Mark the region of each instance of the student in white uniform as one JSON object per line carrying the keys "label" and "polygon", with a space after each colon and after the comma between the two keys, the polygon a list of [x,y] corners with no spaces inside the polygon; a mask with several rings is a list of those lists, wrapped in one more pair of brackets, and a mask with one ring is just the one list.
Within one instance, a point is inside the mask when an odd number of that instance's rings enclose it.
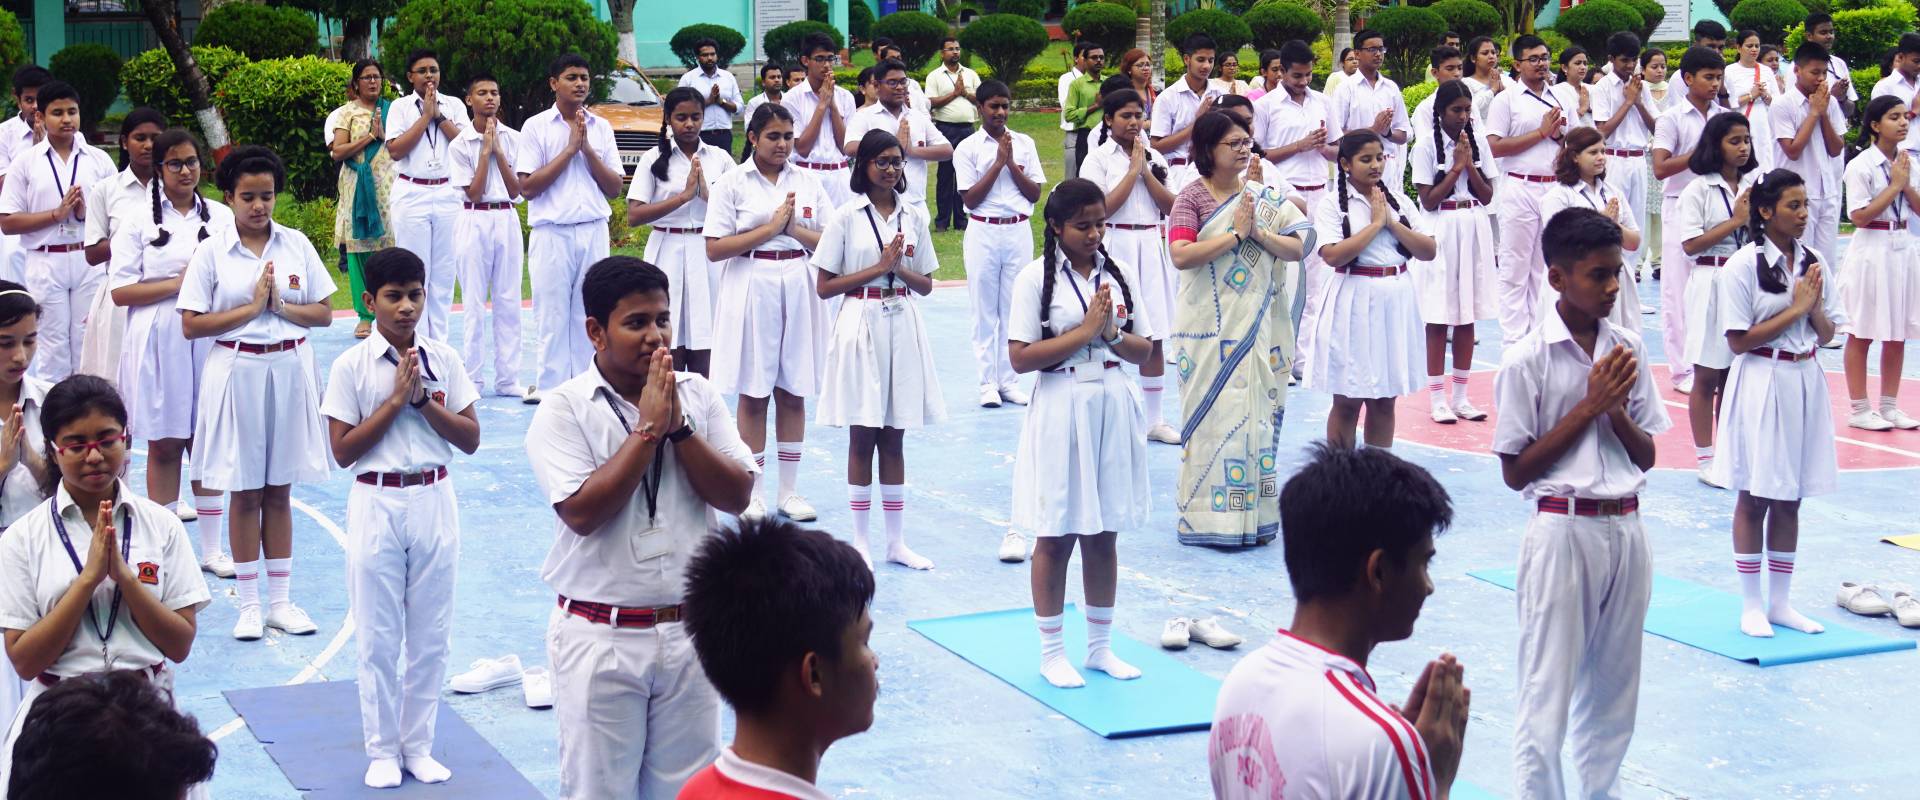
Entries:
{"label": "student in white uniform", "polygon": [[1620,227],[1598,212],[1576,206],[1549,219],[1543,237],[1551,285],[1562,294],[1555,313],[1504,353],[1495,386],[1499,413],[1492,450],[1500,457],[1504,481],[1535,507],[1525,533],[1516,594],[1520,627],[1514,780],[1520,797],[1563,798],[1562,747],[1571,713],[1582,797],[1618,797],[1620,768],[1635,726],[1644,623],[1653,581],[1651,558],[1638,511],[1638,495],[1656,458],[1653,438],[1671,427],[1647,364],[1639,358],[1641,338],[1605,321],[1616,299],[1620,266]]}
{"label": "student in white uniform", "polygon": [[1565,123],[1568,128],[1593,126],[1595,118],[1592,107],[1592,88],[1585,79],[1592,62],[1585,48],[1576,45],[1565,48],[1559,55],[1557,60],[1560,70],[1554,73],[1552,84],[1549,89],[1564,112]]}
{"label": "student in white uniform", "polygon": [[40,87],[41,114],[47,138],[17,154],[7,171],[8,178],[0,188],[0,232],[19,236],[20,246],[27,252],[24,283],[41,304],[41,342],[45,349],[33,365],[37,377],[55,382],[73,372],[85,342],[86,315],[105,280],[105,271],[87,264],[83,250],[86,204],[84,188],[114,175],[113,162],[103,151],[86,143],[79,133],[80,116],[77,91],[57,79]]}
{"label": "student in white uniform", "polygon": [[1511,49],[1521,77],[1518,85],[1497,95],[1488,110],[1488,138],[1493,154],[1506,174],[1499,188],[1495,216],[1499,221],[1497,266],[1500,284],[1500,324],[1504,344],[1511,346],[1535,327],[1543,278],[1540,233],[1546,221],[1541,214],[1540,203],[1555,180],[1552,168],[1560,141],[1569,127],[1569,113],[1561,104],[1558,95],[1548,90],[1548,47],[1537,36],[1521,35],[1515,39]]}
{"label": "student in white uniform", "polygon": [[[1029,400],[1007,359],[1006,336],[1012,287],[1018,271],[1032,259],[1033,243],[1030,218],[1046,177],[1032,138],[1006,126],[1011,110],[1011,90],[1001,81],[983,80],[973,99],[981,114],[981,129],[958,144],[952,162],[970,223],[963,234],[963,256],[973,317],[971,341],[977,366],[980,407],[995,408],[1006,402],[1024,406]],[[1023,544],[1018,555],[1024,560],[1026,552]],[[1009,530],[1008,538],[1020,534]]]}
{"label": "student in white uniform", "polygon": [[[1848,130],[1850,106],[1833,87],[1851,81],[1845,74],[1832,71],[1843,64],[1810,40],[1795,51],[1791,84],[1769,107],[1771,135],[1777,148],[1775,164],[1802,176],[1810,208],[1810,221],[1804,237],[1811,248],[1822,253],[1836,253],[1840,209],[1843,202],[1846,149],[1844,137]],[[1842,264],[1829,261],[1828,279],[1836,292],[1845,284]]]}
{"label": "student in white uniform", "polygon": [[[1725,339],[1737,355],[1719,416],[1724,449],[1715,462],[1716,479],[1739,492],[1733,515],[1734,557],[1744,596],[1739,628],[1749,636],[1772,637],[1775,625],[1817,635],[1824,627],[1791,608],[1790,588],[1796,557],[1801,499],[1835,489],[1836,457],[1826,378],[1815,356],[1820,343],[1833,337],[1850,319],[1831,286],[1823,281],[1825,257],[1805,247],[1799,238],[1810,222],[1800,175],[1778,169],[1754,186],[1752,194],[1752,240],[1735,254],[1718,284]],[[1763,544],[1769,584],[1764,606],[1760,580]]]}
{"label": "student in white uniform", "polygon": [[395,244],[419,255],[428,268],[428,304],[423,315],[424,331],[432,338],[446,338],[459,258],[455,243],[463,193],[452,183],[448,153],[452,141],[471,125],[466,109],[457,97],[439,92],[442,73],[437,55],[429,49],[416,49],[406,56],[406,76],[414,92],[389,105],[383,125],[387,137],[386,148],[393,161],[393,184],[389,197],[389,213]]}
{"label": "student in white uniform", "polygon": [[[1437,88],[1418,104],[1411,113],[1410,122],[1413,132],[1409,150],[1409,162],[1411,159],[1411,148],[1422,140],[1432,137],[1436,116],[1435,109],[1438,87],[1450,81],[1462,79],[1464,60],[1458,49],[1441,45],[1430,50],[1429,79]],[[1402,178],[1416,183],[1419,176],[1410,169]],[[1490,154],[1488,154],[1487,168],[1493,169]],[[1485,124],[1477,127],[1483,137],[1485,132]],[[1469,85],[1468,92],[1470,97],[1471,90]]]}
{"label": "student in white uniform", "polygon": [[1687,51],[1679,64],[1684,92],[1671,92],[1669,106],[1656,120],[1652,143],[1652,170],[1655,178],[1664,181],[1661,213],[1662,237],[1660,306],[1663,331],[1663,349],[1669,365],[1669,378],[1675,391],[1690,395],[1693,385],[1693,365],[1686,359],[1687,319],[1685,313],[1685,290],[1693,260],[1681,245],[1688,238],[1679,232],[1679,201],[1684,190],[1700,176],[1689,169],[1690,159],[1710,118],[1730,111],[1716,102],[1725,63],[1719,51],[1695,46]]}
{"label": "student in white uniform", "polygon": [[1153,353],[1139,366],[1149,440],[1179,445],[1180,435],[1162,417],[1166,365],[1161,338],[1165,332],[1159,321],[1171,321],[1178,280],[1169,254],[1164,222],[1174,200],[1169,163],[1147,140],[1147,122],[1140,96],[1130,89],[1102,93],[1103,126],[1097,136],[1089,140],[1089,151],[1080,169],[1080,177],[1094,183],[1105,192],[1107,233],[1102,246],[1141,277],[1131,285],[1142,310],[1157,323],[1149,339]]}
{"label": "student in white uniform", "polygon": [[[1421,321],[1425,324],[1425,361],[1432,420],[1442,424],[1485,420],[1488,416],[1467,399],[1477,321],[1498,317],[1493,261],[1496,246],[1488,208],[1494,193],[1490,145],[1473,126],[1471,89],[1460,80],[1442,82],[1435,93],[1428,133],[1416,139],[1409,162],[1422,208],[1428,215],[1439,251],[1435,260],[1415,263],[1413,272]],[[1452,339],[1453,368],[1450,375],[1446,367],[1449,334]]]}
{"label": "student in white uniform", "polygon": [[530,231],[527,252],[539,351],[537,377],[524,396],[527,403],[538,403],[539,393],[556,386],[588,367],[593,351],[585,335],[580,289],[587,268],[610,253],[607,199],[617,196],[624,179],[611,124],[584,108],[592,80],[586,60],[575,52],[557,56],[548,68],[549,84],[555,94],[555,105],[524,122],[515,167],[519,172],[521,192],[526,199]]}
{"label": "student in white uniform", "polygon": [[[180,495],[182,457],[192,446],[203,367],[214,343],[205,339],[190,341],[185,337],[176,304],[187,266],[200,247],[214,232],[233,226],[233,211],[200,195],[201,149],[191,133],[177,129],[163,133],[150,146],[150,169],[155,178],[141,199],[146,218],[128,221],[116,232],[107,285],[112,301],[128,311],[127,337],[119,364],[118,382],[129,403],[129,434],[146,443],[146,497],[163,505],[173,505]],[[192,483],[201,567],[219,577],[234,577],[233,560],[223,552],[223,497],[194,479]]]}
{"label": "student in white uniform", "polygon": [[[37,343],[38,305],[20,284],[0,279],[0,412],[6,415],[0,427],[0,534],[47,498],[41,490],[48,469],[39,421],[48,384],[27,374]],[[8,660],[0,659],[0,719],[10,719],[26,688]]]}
{"label": "student in white uniform", "polygon": [[[900,61],[886,61],[875,67],[875,79],[880,86],[878,102],[855,111],[846,124],[843,152],[854,154],[868,131],[880,130],[895,136],[905,153],[904,175],[907,187],[901,196],[904,201],[923,211],[927,211],[928,177],[928,162],[945,162],[953,157],[953,145],[933,123],[928,114],[909,105],[906,86],[913,82]],[[859,190],[851,190],[853,195],[860,195]],[[849,169],[849,181],[854,173]]]}
{"label": "student in white uniform", "polygon": [[1436,553],[1434,538],[1452,522],[1451,498],[1427,471],[1386,452],[1315,445],[1308,463],[1288,481],[1279,498],[1288,575],[1297,603],[1292,623],[1265,647],[1239,659],[1220,689],[1207,749],[1213,796],[1219,800],[1268,800],[1279,796],[1427,800],[1447,795],[1457,773],[1471,703],[1460,663],[1448,653],[1426,664],[1404,706],[1395,707],[1380,699],[1366,665],[1378,644],[1410,638],[1423,603],[1435,588],[1427,570]]}
{"label": "student in white uniform", "polygon": [[[788,65],[768,62],[760,68],[760,93],[747,100],[740,117],[743,121],[751,118],[759,107],[770,102],[776,104],[780,102],[789,84],[787,79],[789,72]],[[743,146],[739,161],[743,162],[751,158],[751,146]],[[804,80],[805,70],[797,65],[791,68]],[[715,179],[722,174],[722,170],[715,169],[714,174]]]}
{"label": "student in white uniform", "polygon": [[[813,521],[817,513],[795,489],[804,446],[806,397],[817,395],[823,380],[824,351],[828,330],[828,308],[820,298],[807,260],[816,246],[830,209],[829,196],[812,173],[789,163],[795,140],[795,119],[784,105],[761,108],[747,126],[754,159],[733,169],[712,189],[703,226],[708,259],[724,266],[715,319],[716,338],[712,368],[715,387],[722,393],[737,394],[740,433],[758,464],[764,466],[767,407],[774,404],[779,477],[776,509],[795,521]],[[756,493],[746,515],[763,516],[766,508]]]}
{"label": "student in white uniform", "polygon": [[541,569],[541,577],[559,596],[544,639],[554,674],[554,695],[559,734],[560,797],[566,800],[625,798],[666,800],[719,753],[720,701],[698,665],[684,625],[683,587],[686,564],[716,524],[715,512],[739,514],[747,505],[756,468],[736,432],[719,391],[699,375],[672,371],[669,287],[661,270],[631,257],[615,256],[589,268],[582,292],[596,355],[587,370],[552,390],[535,413],[526,441],[534,475],[557,517],[554,542]]}
{"label": "student in white uniform", "polygon": [[849,130],[849,120],[856,108],[853,94],[835,83],[833,72],[837,57],[834,42],[824,34],[810,34],[801,41],[801,55],[808,70],[807,82],[788,89],[780,103],[793,119],[795,141],[791,148],[793,165],[811,172],[824,189],[831,205],[836,207],[853,199],[846,155],[842,149]]}
{"label": "student in white uniform", "polygon": [[[1164,156],[1169,168],[1166,180],[1171,205],[1171,193],[1176,193],[1198,175],[1192,164],[1190,143],[1194,123],[1212,109],[1215,100],[1227,92],[1209,78],[1214,68],[1217,46],[1212,38],[1203,33],[1194,33],[1178,44],[1185,73],[1151,101],[1151,124],[1147,129],[1153,149]],[[1144,265],[1134,261],[1136,268],[1145,269]],[[1161,315],[1159,319],[1171,319],[1170,315]]]}
{"label": "student in white uniform", "polygon": [[912,296],[930,294],[937,265],[926,207],[907,202],[901,194],[913,192],[899,141],[884,130],[869,130],[854,150],[852,187],[861,197],[832,212],[811,259],[821,300],[843,297],[827,341],[823,381],[816,422],[850,429],[847,468],[849,506],[853,519],[853,544],[871,569],[868,540],[874,462],[877,451],[887,545],[886,560],[914,569],[932,569],[933,562],[910,549],[904,538],[905,476],[904,437],[907,431],[943,420],[946,412],[924,323]]}
{"label": "student in white uniform", "polygon": [[[329,470],[309,328],[329,326],[334,280],[309,241],[297,230],[271,221],[277,194],[284,190],[285,172],[280,157],[263,147],[245,146],[234,149],[220,163],[215,179],[234,215],[234,225],[213,230],[188,262],[175,303],[187,339],[214,339],[201,376],[194,431],[194,475],[206,488],[230,493],[228,526],[240,607],[233,635],[242,640],[260,639],[267,625],[292,634],[312,634],[318,628],[290,598],[292,559],[291,485],[326,479]],[[258,581],[264,549],[269,599],[268,611],[261,615]]]}
{"label": "student in white uniform", "polygon": [[[1620,198],[1623,210],[1622,227],[1645,237],[1649,224],[1651,183],[1647,157],[1649,141],[1658,114],[1651,90],[1640,69],[1641,40],[1634,33],[1622,31],[1607,39],[1607,57],[1613,69],[1592,88],[1594,123],[1604,138],[1605,176],[1610,193]],[[1642,266],[1653,261],[1651,249],[1644,241],[1624,258],[1630,258],[1628,273],[1637,279]],[[1620,304],[1626,314],[1640,315],[1644,310],[1636,284],[1632,296]],[[1640,330],[1637,318],[1630,327]],[[1623,275],[1623,294],[1628,289]]]}
{"label": "student in white uniform", "polygon": [[[18,68],[11,77],[13,100],[18,113],[0,123],[0,188],[3,188],[8,168],[16,157],[45,138],[44,120],[40,114],[37,102],[39,88],[54,79],[48,71],[34,64],[27,64]],[[18,235],[0,232],[0,279],[24,283],[25,249],[21,246]]]}
{"label": "student in white uniform", "polygon": [[659,150],[636,168],[627,197],[627,222],[629,226],[652,225],[643,256],[668,275],[672,298],[676,368],[708,376],[714,338],[714,315],[721,290],[724,262],[716,264],[707,257],[703,229],[710,192],[735,165],[727,152],[702,140],[699,127],[704,114],[702,101],[691,87],[676,87],[666,98]]}
{"label": "student in white uniform", "polygon": [[482,436],[474,405],[478,395],[454,349],[417,331],[426,304],[423,263],[411,251],[395,247],[373,253],[363,265],[367,305],[375,313],[376,333],[345,351],[331,366],[321,413],[328,418],[328,444],[333,458],[356,476],[349,497],[348,583],[358,647],[358,692],[368,766],[364,783],[371,788],[399,787],[402,768],[423,783],[440,783],[452,774],[431,756],[438,703],[448,653],[460,535],[456,500],[447,467],[455,448],[471,456]]}
{"label": "student in white uniform", "polygon": [[[1845,178],[1849,220],[1856,227],[1845,255],[1844,281],[1826,291],[1837,296],[1848,320],[1840,329],[1848,335],[1843,361],[1850,401],[1849,427],[1873,431],[1920,429],[1920,422],[1897,407],[1897,394],[1903,374],[1906,340],[1920,339],[1920,248],[1912,232],[1912,218],[1920,214],[1920,176],[1914,175],[1915,154],[1901,148],[1913,125],[1906,100],[1895,95],[1879,95],[1869,102],[1859,138],[1864,148],[1847,167]],[[1881,343],[1880,384],[1877,407],[1869,407],[1867,361],[1873,343]]]}
{"label": "student in white uniform", "polygon": [[1762,45],[1760,35],[1753,30],[1742,30],[1735,35],[1740,56],[1738,61],[1725,67],[1723,84],[1731,109],[1748,118],[1752,140],[1755,144],[1753,158],[1762,174],[1772,169],[1778,149],[1773,143],[1776,137],[1771,131],[1770,105],[1777,91],[1775,71],[1768,69],[1758,61]]}
{"label": "student in white uniform", "polygon": [[1340,88],[1329,93],[1332,112],[1331,134],[1336,140],[1342,132],[1371,129],[1382,141],[1388,163],[1384,175],[1403,175],[1404,147],[1411,135],[1410,121],[1401,88],[1380,71],[1384,50],[1384,37],[1379,32],[1363,30],[1354,34],[1354,55],[1359,66],[1357,70],[1340,83]]}
{"label": "student in white uniform", "polygon": [[[1341,131],[1337,126],[1329,98],[1309,86],[1313,76],[1314,52],[1304,43],[1290,42],[1279,48],[1283,72],[1281,89],[1264,95],[1254,103],[1253,136],[1262,150],[1262,157],[1271,164],[1272,178],[1285,180],[1302,198],[1310,215],[1328,191],[1329,162],[1334,156]],[[1307,254],[1287,284],[1295,300],[1291,315],[1296,328],[1296,378],[1314,346],[1312,337],[1321,305],[1321,290],[1330,274],[1316,252]]]}
{"label": "student in white uniform", "polygon": [[1055,185],[1045,206],[1042,254],[1016,277],[1009,326],[1009,358],[1017,372],[1038,372],[1032,401],[1022,427],[1013,475],[1013,524],[1036,535],[1031,584],[1041,646],[1040,673],[1053,686],[1072,689],[1086,684],[1067,658],[1062,623],[1068,567],[1076,544],[1080,547],[1088,638],[1085,666],[1124,681],[1140,677],[1139,669],[1119,659],[1110,646],[1116,597],[1118,531],[1144,526],[1150,507],[1144,422],[1139,391],[1120,365],[1148,360],[1159,322],[1136,303],[1141,281],[1130,265],[1110,257],[1102,244],[1107,216],[1104,192],[1091,181],[1079,177]]}
{"label": "student in white uniform", "polygon": [[[1556,182],[1541,202],[1542,216],[1546,220],[1565,208],[1578,207],[1598,211],[1622,227],[1622,262],[1629,265],[1621,271],[1619,295],[1608,320],[1616,326],[1640,334],[1641,328],[1637,283],[1632,267],[1643,244],[1642,235],[1627,207],[1627,200],[1610,183],[1607,173],[1627,159],[1608,157],[1601,134],[1596,128],[1584,127],[1569,131],[1555,160]],[[1536,311],[1536,319],[1552,313],[1560,295],[1550,286],[1541,286],[1541,304]]]}
{"label": "student in white uniform", "polygon": [[1493,100],[1506,89],[1511,88],[1513,82],[1500,67],[1499,43],[1490,36],[1478,36],[1468,42],[1463,51],[1468,60],[1464,78],[1468,83],[1474,97],[1474,112],[1476,120],[1484,126],[1488,121],[1487,114]]}
{"label": "student in white uniform", "polygon": [[[1694,178],[1674,204],[1675,215],[1667,229],[1680,240],[1681,252],[1690,261],[1683,296],[1687,338],[1684,360],[1693,366],[1693,378],[1687,407],[1701,481],[1714,486],[1710,465],[1714,457],[1714,411],[1724,404],[1724,380],[1733,359],[1717,316],[1717,282],[1734,251],[1747,242],[1751,185],[1764,173],[1757,172],[1747,120],[1737,113],[1726,113],[1709,120],[1688,162]],[[1673,280],[1676,273],[1669,266],[1666,280]]]}
{"label": "student in white uniform", "polygon": [[[1872,91],[1872,98],[1891,95],[1910,108],[1914,107],[1920,99],[1920,33],[1909,33],[1901,36],[1891,62],[1892,71],[1876,83]],[[1920,153],[1920,126],[1909,125],[1905,137],[1897,144],[1900,150],[1910,153]],[[1920,221],[1909,219],[1909,229],[1920,230]]]}
{"label": "student in white uniform", "polygon": [[[153,143],[166,129],[166,120],[157,110],[143,107],[131,110],[123,120],[120,133],[120,172],[86,188],[85,256],[87,264],[110,270],[111,242],[122,228],[150,218],[150,187],[154,174]],[[102,335],[88,338],[81,350],[76,370],[117,381],[122,344],[126,334],[128,311],[114,303],[108,284],[104,281],[87,310],[86,321]]]}
{"label": "student in white uniform", "polygon": [[171,697],[134,670],[87,674],[62,681],[36,699],[33,712],[22,720],[21,732],[13,747],[19,753],[8,779],[12,800],[61,800],[72,797],[202,798],[215,770],[218,746],[201,731],[195,718],[175,708]]}
{"label": "student in white uniform", "polygon": [[1313,216],[1319,256],[1336,275],[1329,279],[1305,375],[1307,387],[1334,395],[1327,422],[1327,441],[1338,447],[1353,447],[1363,410],[1365,414],[1365,443],[1372,447],[1390,448],[1395,429],[1394,398],[1417,391],[1424,364],[1422,344],[1425,340],[1413,277],[1408,274],[1410,261],[1435,259],[1439,248],[1433,237],[1425,233],[1424,216],[1412,202],[1381,178],[1390,167],[1378,137],[1369,129],[1350,131],[1338,141],[1336,192],[1322,199]]}
{"label": "student in white uniform", "polygon": [[489,338],[493,353],[493,395],[518,398],[524,393],[518,378],[521,343],[520,332],[524,243],[515,202],[521,194],[517,163],[521,134],[503,123],[498,116],[501,96],[498,80],[483,72],[468,80],[466,99],[474,123],[453,141],[449,149],[451,181],[463,198],[456,226],[456,246],[465,322],[460,354],[477,394],[481,389]]}
{"label": "student in white uniform", "polygon": [[131,670],[172,698],[173,666],[187,660],[196,635],[196,615],[211,599],[181,522],[171,510],[137,495],[119,479],[129,453],[125,408],[109,382],[94,376],[78,374],[49,389],[40,422],[50,469],[42,490],[52,498],[15,523],[0,540],[0,624],[13,671],[34,677],[12,719],[0,757],[0,785],[10,777],[16,739],[33,700],[61,680],[116,670]]}

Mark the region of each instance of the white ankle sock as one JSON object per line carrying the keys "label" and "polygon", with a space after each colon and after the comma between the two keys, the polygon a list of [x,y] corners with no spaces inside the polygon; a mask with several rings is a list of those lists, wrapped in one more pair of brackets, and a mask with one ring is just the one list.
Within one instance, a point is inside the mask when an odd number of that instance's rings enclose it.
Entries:
{"label": "white ankle sock", "polygon": [[193,500],[198,519],[195,521],[200,547],[200,557],[202,561],[209,560],[222,553],[221,541],[225,538],[224,519],[224,495],[204,496],[194,495]]}
{"label": "white ankle sock", "polygon": [[380,789],[395,788],[402,784],[401,766],[400,759],[386,758],[372,760],[364,776],[364,784],[370,788]]}
{"label": "white ankle sock", "polygon": [[1164,376],[1143,376],[1140,379],[1144,402],[1147,422],[1149,427],[1162,422],[1162,404],[1164,380]]}
{"label": "white ankle sock", "polygon": [[1879,396],[1879,411],[1884,416],[1888,415],[1892,412],[1897,409],[1897,398],[1892,396],[1883,396]]}
{"label": "white ankle sock", "polygon": [[1088,653],[1086,664],[1088,668],[1102,671],[1117,679],[1128,680],[1139,677],[1141,673],[1138,669],[1118,658],[1111,649],[1110,642],[1114,611],[1113,607],[1101,607],[1086,605],[1085,610],[1088,633]]}
{"label": "white ankle sock", "polygon": [[[1467,400],[1467,393],[1470,375],[1470,369],[1464,369],[1454,368],[1451,373],[1452,389],[1452,401],[1456,404]],[[1465,335],[1473,335],[1469,333]]]}
{"label": "white ankle sock", "polygon": [[262,563],[258,560],[244,562],[236,561],[234,565],[235,571],[236,588],[239,604],[242,609],[259,607],[259,574]]}
{"label": "white ankle sock", "polygon": [[1773,637],[1771,625],[1767,622],[1761,587],[1762,557],[1757,553],[1746,554],[1736,552],[1734,556],[1735,564],[1741,580],[1743,607],[1740,623],[1741,630],[1748,635],[1758,637]]}
{"label": "white ankle sock", "polygon": [[1427,385],[1432,403],[1436,406],[1446,405],[1449,400],[1449,393],[1447,388],[1448,378],[1443,374],[1434,374],[1427,377]]}
{"label": "white ankle sock", "polygon": [[1823,626],[1794,610],[1790,603],[1790,591],[1796,552],[1766,551],[1769,579],[1769,601],[1767,617],[1771,623],[1807,633],[1819,633],[1825,630]]}
{"label": "white ankle sock", "polygon": [[887,560],[915,569],[932,569],[934,563],[910,549],[904,541],[904,520],[905,488],[903,484],[881,484],[880,489],[882,497],[883,515],[887,539]]}
{"label": "white ankle sock", "polygon": [[1868,399],[1850,399],[1850,411],[1855,414],[1863,413],[1869,410],[1870,407]]}
{"label": "white ankle sock", "polygon": [[778,442],[777,447],[779,466],[779,490],[778,499],[783,500],[788,496],[794,494],[799,466],[803,451],[803,442]]}
{"label": "white ankle sock", "polygon": [[404,758],[404,764],[406,771],[423,783],[431,784],[444,782],[452,776],[450,770],[430,756],[409,756]]}
{"label": "white ankle sock", "polygon": [[1696,457],[1696,461],[1698,465],[1703,466],[1713,459],[1715,450],[1714,446],[1710,445],[1702,447],[1696,445],[1694,449]]}
{"label": "white ankle sock", "polygon": [[848,484],[849,512],[853,519],[853,545],[868,561],[869,569],[872,565],[871,559],[867,554],[869,539],[869,524],[872,489],[871,485]]}
{"label": "white ankle sock", "polygon": [[759,470],[754,476],[754,481],[753,492],[757,498],[761,481],[765,479],[765,468],[766,452],[763,450],[752,455]]}
{"label": "white ankle sock", "polygon": [[280,607],[289,604],[292,558],[274,559],[265,559],[266,571],[266,580],[269,596],[270,607]]}
{"label": "white ankle sock", "polygon": [[1041,642],[1042,674],[1052,685],[1062,688],[1072,688],[1084,686],[1084,680],[1065,658],[1063,626],[1063,615],[1040,616],[1036,614],[1035,619]]}

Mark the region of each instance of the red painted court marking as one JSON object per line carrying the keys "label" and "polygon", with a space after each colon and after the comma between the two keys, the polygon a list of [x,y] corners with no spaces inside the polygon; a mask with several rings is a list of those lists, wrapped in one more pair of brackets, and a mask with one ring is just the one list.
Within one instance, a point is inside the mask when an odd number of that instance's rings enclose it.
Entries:
{"label": "red painted court marking", "polygon": [[[1491,455],[1494,426],[1498,413],[1494,401],[1494,370],[1474,371],[1468,393],[1470,401],[1490,415],[1486,421],[1443,425],[1432,422],[1427,391],[1401,397],[1396,404],[1396,439],[1468,453]],[[1920,431],[1869,432],[1845,426],[1850,411],[1843,373],[1829,370],[1826,374],[1835,431],[1838,466],[1842,470],[1920,468]],[[1687,397],[1671,390],[1666,365],[1655,365],[1652,370],[1673,427],[1655,438],[1657,451],[1656,468],[1695,470],[1691,429],[1687,417]],[[1908,379],[1902,381],[1902,407],[1920,414],[1920,380]],[[1869,376],[1869,392],[1877,397],[1879,377]]]}

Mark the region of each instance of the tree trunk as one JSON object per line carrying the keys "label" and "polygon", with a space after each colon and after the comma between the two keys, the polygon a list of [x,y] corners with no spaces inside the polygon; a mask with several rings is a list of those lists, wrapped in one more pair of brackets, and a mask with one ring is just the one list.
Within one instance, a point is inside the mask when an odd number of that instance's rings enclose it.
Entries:
{"label": "tree trunk", "polygon": [[349,63],[370,57],[370,43],[373,20],[364,18],[353,18],[344,21],[340,58]]}
{"label": "tree trunk", "polygon": [[142,2],[139,6],[169,54],[175,66],[177,75],[182,76],[189,101],[200,123],[208,145],[218,153],[223,153],[230,143],[230,138],[223,119],[212,103],[210,83],[197,63],[188,44],[179,31],[177,4],[168,2]]}
{"label": "tree trunk", "polygon": [[1337,0],[1334,5],[1334,30],[1332,46],[1333,57],[1337,60],[1332,66],[1332,70],[1338,70],[1340,66],[1337,61],[1340,52],[1352,46],[1351,14],[1349,0]]}
{"label": "tree trunk", "polygon": [[1167,82],[1164,70],[1166,45],[1165,36],[1165,29],[1168,16],[1168,7],[1167,0],[1152,0],[1150,24],[1151,28],[1151,37],[1150,46],[1146,48],[1156,85],[1165,86]]}
{"label": "tree trunk", "polygon": [[612,22],[618,36],[617,57],[638,68],[637,48],[633,23],[634,0],[607,0]]}

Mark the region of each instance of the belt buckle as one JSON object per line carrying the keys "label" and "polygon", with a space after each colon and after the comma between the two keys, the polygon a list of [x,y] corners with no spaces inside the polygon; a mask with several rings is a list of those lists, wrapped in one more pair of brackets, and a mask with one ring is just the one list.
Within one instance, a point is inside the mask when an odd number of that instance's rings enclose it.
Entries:
{"label": "belt buckle", "polygon": [[1618,516],[1623,514],[1624,505],[1624,501],[1619,499],[1604,499],[1596,501],[1595,507],[1598,515],[1607,516]]}
{"label": "belt buckle", "polygon": [[680,611],[676,608],[665,608],[667,609],[656,610],[653,616],[653,620],[656,626],[660,624],[676,622],[680,620]]}

